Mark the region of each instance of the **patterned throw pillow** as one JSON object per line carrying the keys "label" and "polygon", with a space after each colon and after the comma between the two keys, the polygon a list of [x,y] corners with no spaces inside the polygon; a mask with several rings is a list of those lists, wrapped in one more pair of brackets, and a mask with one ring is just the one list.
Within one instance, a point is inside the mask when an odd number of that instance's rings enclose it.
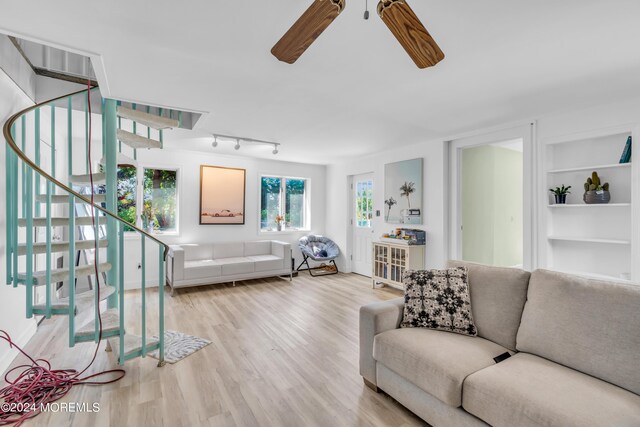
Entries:
{"label": "patterned throw pillow", "polygon": [[405,288],[405,295],[404,316],[401,327],[421,327],[448,331],[473,336],[477,336],[477,330],[474,324],[471,309],[467,270],[466,266],[440,270],[424,270],[416,271],[410,270],[406,271],[403,277]]}

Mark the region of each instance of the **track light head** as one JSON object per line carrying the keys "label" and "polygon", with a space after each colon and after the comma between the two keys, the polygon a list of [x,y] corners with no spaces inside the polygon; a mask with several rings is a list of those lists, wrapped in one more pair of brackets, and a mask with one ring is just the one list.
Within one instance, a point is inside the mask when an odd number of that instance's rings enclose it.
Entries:
{"label": "track light head", "polygon": [[240,148],[240,141],[238,138],[236,141],[236,145],[234,147],[235,150],[239,150]]}
{"label": "track light head", "polygon": [[272,152],[274,155],[277,155],[279,151],[278,150],[277,145]]}
{"label": "track light head", "polygon": [[212,147],[215,148],[219,145],[218,144],[217,136],[214,136],[214,141],[212,143]]}

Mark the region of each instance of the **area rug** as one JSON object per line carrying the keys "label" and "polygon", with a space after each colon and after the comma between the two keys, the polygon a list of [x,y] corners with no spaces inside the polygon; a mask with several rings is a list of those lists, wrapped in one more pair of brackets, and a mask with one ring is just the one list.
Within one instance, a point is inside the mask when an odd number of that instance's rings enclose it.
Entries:
{"label": "area rug", "polygon": [[[168,330],[164,333],[165,342],[164,340],[165,362],[173,364],[183,359],[210,344],[211,341],[179,332]],[[148,354],[152,357],[158,359],[158,349]],[[154,336],[153,339],[158,339],[158,336]]]}

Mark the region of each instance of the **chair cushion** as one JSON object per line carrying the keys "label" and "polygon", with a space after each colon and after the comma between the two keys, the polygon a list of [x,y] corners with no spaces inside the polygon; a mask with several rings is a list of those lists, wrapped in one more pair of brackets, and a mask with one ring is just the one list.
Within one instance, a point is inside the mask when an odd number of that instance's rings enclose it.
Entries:
{"label": "chair cushion", "polygon": [[616,386],[531,354],[519,353],[505,361],[472,374],[465,380],[463,390],[463,408],[493,426],[498,427],[556,426],[569,427],[598,426],[640,426],[640,397]]}
{"label": "chair cushion", "polygon": [[298,246],[302,253],[317,261],[328,261],[337,258],[340,254],[339,248],[335,242],[325,236],[315,235],[309,235],[301,238],[300,237]]}
{"label": "chair cushion", "polygon": [[640,286],[588,279],[544,270],[536,270],[531,277],[528,293],[528,299],[523,312],[522,323],[517,336],[517,350],[537,355],[617,385],[640,395]]}
{"label": "chair cushion", "polygon": [[217,260],[222,268],[222,275],[224,276],[251,273],[255,272],[255,263],[251,259],[244,257],[234,257],[232,258],[225,258]]}
{"label": "chair cushion", "polygon": [[256,255],[254,256],[248,256],[247,258],[255,263],[255,272],[261,271],[280,270],[284,269],[284,259],[273,255]]}
{"label": "chair cushion", "polygon": [[458,407],[462,402],[462,383],[467,376],[479,370],[495,364],[493,358],[507,351],[504,347],[482,338],[422,328],[404,328],[387,331],[377,335],[374,340],[373,356],[375,360],[448,405]]}
{"label": "chair cushion", "polygon": [[449,261],[448,267],[467,267],[472,310],[474,323],[477,328],[479,336],[499,344],[511,350],[516,350],[516,337],[526,299],[530,273],[520,269],[487,266],[473,263],[458,261]]}
{"label": "chair cushion", "polygon": [[252,242],[244,242],[244,256],[249,257],[247,256],[264,255],[268,255],[272,253],[271,241],[256,241]]}
{"label": "chair cushion", "polygon": [[185,261],[184,266],[184,279],[186,280],[201,279],[211,277],[217,277],[221,275],[222,269],[217,260],[207,260]]}
{"label": "chair cushion", "polygon": [[216,259],[226,258],[243,257],[244,255],[244,242],[236,242],[234,243],[217,243],[213,245],[213,258]]}

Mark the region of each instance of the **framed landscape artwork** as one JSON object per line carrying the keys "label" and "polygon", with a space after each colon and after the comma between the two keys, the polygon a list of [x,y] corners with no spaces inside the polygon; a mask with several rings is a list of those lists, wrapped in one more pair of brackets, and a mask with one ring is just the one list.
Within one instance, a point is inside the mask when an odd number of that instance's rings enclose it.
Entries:
{"label": "framed landscape artwork", "polygon": [[393,224],[422,224],[423,168],[423,159],[419,158],[389,164],[385,164],[384,174],[385,180],[384,196],[385,198],[385,222]]}
{"label": "framed landscape artwork", "polygon": [[218,225],[222,224],[241,225],[245,223],[245,193],[246,173],[245,169],[228,168],[213,166],[201,165],[200,184],[200,225]]}

